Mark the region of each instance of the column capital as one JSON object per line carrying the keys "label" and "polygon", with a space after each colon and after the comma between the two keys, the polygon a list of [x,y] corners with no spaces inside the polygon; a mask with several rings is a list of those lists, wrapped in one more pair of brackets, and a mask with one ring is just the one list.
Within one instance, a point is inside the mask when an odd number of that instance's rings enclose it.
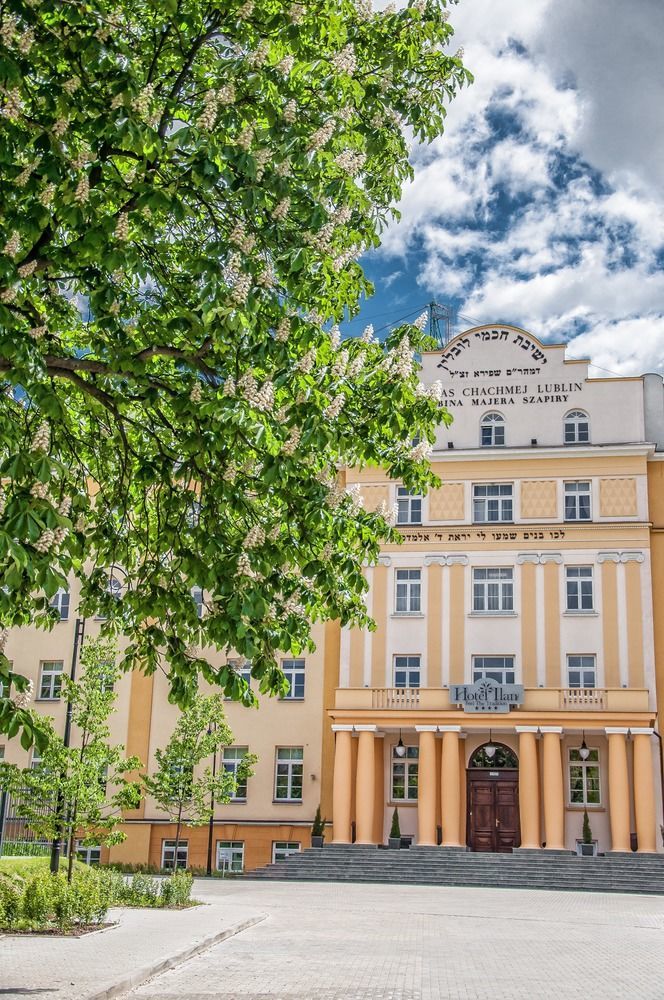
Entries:
{"label": "column capital", "polygon": [[563,731],[563,727],[555,726],[541,726],[539,731],[543,734],[551,733],[554,734],[562,735]]}
{"label": "column capital", "polygon": [[431,732],[436,733],[439,728],[435,725],[425,725],[423,726],[415,726],[415,731],[419,733],[426,732]]}
{"label": "column capital", "polygon": [[446,565],[450,566],[459,565],[464,566],[468,565],[469,561],[468,556],[464,555],[448,555],[446,558]]}
{"label": "column capital", "polygon": [[644,727],[640,727],[636,728],[630,728],[631,735],[645,735],[652,736],[654,733],[654,728]]}
{"label": "column capital", "polygon": [[538,726],[516,726],[515,730],[518,734],[525,733],[532,733],[536,734],[540,731]]}
{"label": "column capital", "polygon": [[377,562],[378,565],[386,567],[390,567],[392,564],[392,560],[390,556],[386,555],[379,555]]}
{"label": "column capital", "polygon": [[364,724],[362,725],[355,725],[353,728],[355,732],[370,732],[375,733],[377,730],[377,726],[369,724]]}
{"label": "column capital", "polygon": [[605,735],[628,735],[630,730],[626,727],[605,727]]}
{"label": "column capital", "polygon": [[333,732],[353,732],[353,725],[339,725],[333,724],[331,728]]}
{"label": "column capital", "polygon": [[563,562],[563,557],[561,553],[555,552],[545,552],[540,555],[539,559],[540,563],[545,564],[549,563],[562,564]]}
{"label": "column capital", "polygon": [[598,553],[597,558],[598,563],[602,563],[609,562],[618,563],[620,560],[620,553],[613,551],[602,551]]}
{"label": "column capital", "polygon": [[437,728],[439,732],[445,733],[446,732],[454,732],[460,734],[461,732],[461,726],[449,725],[439,725]]}
{"label": "column capital", "polygon": [[526,564],[539,564],[541,560],[539,554],[535,552],[528,552],[524,553],[518,553],[516,559],[517,564],[521,565]]}
{"label": "column capital", "polygon": [[645,559],[644,553],[640,551],[626,551],[621,553],[620,557],[620,561],[623,563],[632,562],[643,563]]}
{"label": "column capital", "polygon": [[442,566],[446,565],[446,556],[441,554],[427,554],[424,558],[424,565],[426,566],[437,565]]}

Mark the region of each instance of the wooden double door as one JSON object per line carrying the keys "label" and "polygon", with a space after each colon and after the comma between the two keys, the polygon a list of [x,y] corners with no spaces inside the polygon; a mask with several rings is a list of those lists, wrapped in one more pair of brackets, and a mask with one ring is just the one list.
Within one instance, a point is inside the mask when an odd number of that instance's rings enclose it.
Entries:
{"label": "wooden double door", "polygon": [[493,771],[478,768],[467,770],[467,844],[472,851],[507,853],[520,845],[520,834],[518,788],[518,770],[504,769]]}

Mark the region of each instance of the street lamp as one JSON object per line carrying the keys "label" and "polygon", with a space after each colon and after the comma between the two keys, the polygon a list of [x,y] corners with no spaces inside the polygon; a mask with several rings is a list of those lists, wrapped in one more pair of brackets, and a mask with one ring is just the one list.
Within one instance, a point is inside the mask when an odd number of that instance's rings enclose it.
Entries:
{"label": "street lamp", "polygon": [[496,752],[496,747],[492,740],[492,730],[490,730],[489,742],[485,745],[484,750],[485,755],[491,760],[495,756]]}
{"label": "street lamp", "polygon": [[[215,804],[214,795],[214,790],[212,790],[210,800],[210,812],[208,834],[207,859],[207,868],[206,873],[209,878],[212,874],[212,853],[213,843],[214,811]],[[213,751],[212,770],[213,780],[216,776],[216,747]],[[207,730],[208,737],[212,736],[213,731],[216,731],[216,722],[214,725],[210,723]]]}
{"label": "street lamp", "polygon": [[395,753],[398,757],[403,758],[406,754],[406,748],[402,740],[401,728],[399,734],[399,740],[395,748]]}
{"label": "street lamp", "polygon": [[582,760],[585,761],[587,760],[590,754],[590,749],[587,745],[585,739],[585,731],[582,731],[582,742],[581,746],[579,750],[579,755]]}

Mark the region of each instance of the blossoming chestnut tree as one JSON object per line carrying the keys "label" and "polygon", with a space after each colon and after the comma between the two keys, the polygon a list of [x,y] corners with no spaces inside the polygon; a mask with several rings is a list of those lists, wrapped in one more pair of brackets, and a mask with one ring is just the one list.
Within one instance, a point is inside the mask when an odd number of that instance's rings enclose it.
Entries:
{"label": "blossoming chestnut tree", "polygon": [[[429,140],[442,132],[446,105],[470,76],[452,42],[445,0],[413,0],[404,9],[374,12],[365,0],[1,0],[0,33],[0,627],[53,621],[48,600],[74,575],[82,584],[81,615],[104,614],[107,629],[128,635],[127,665],[168,670],[174,700],[186,704],[201,677],[248,704],[254,697],[236,669],[207,662],[209,650],[226,650],[250,661],[262,692],[284,690],[276,653],[309,649],[311,622],[325,618],[367,625],[362,564],[375,559],[382,541],[395,537],[388,510],[368,512],[343,484],[343,468],[378,465],[413,489],[434,481],[425,458],[436,425],[447,418],[438,395],[418,388],[414,355],[427,341],[418,326],[400,326],[381,344],[371,334],[341,343],[336,325],[372,290],[356,259],[378,241],[412,172],[406,139]],[[19,697],[26,683],[0,654],[5,684],[0,723],[15,733],[26,719]]]}

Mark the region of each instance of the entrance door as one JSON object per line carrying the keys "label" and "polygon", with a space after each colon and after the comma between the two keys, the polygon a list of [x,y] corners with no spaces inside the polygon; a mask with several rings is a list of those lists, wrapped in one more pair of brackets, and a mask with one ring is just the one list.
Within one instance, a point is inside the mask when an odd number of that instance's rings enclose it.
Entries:
{"label": "entrance door", "polygon": [[467,841],[471,851],[508,853],[520,844],[519,810],[518,803],[518,771],[514,770],[489,771],[484,769],[469,769],[467,773]]}

